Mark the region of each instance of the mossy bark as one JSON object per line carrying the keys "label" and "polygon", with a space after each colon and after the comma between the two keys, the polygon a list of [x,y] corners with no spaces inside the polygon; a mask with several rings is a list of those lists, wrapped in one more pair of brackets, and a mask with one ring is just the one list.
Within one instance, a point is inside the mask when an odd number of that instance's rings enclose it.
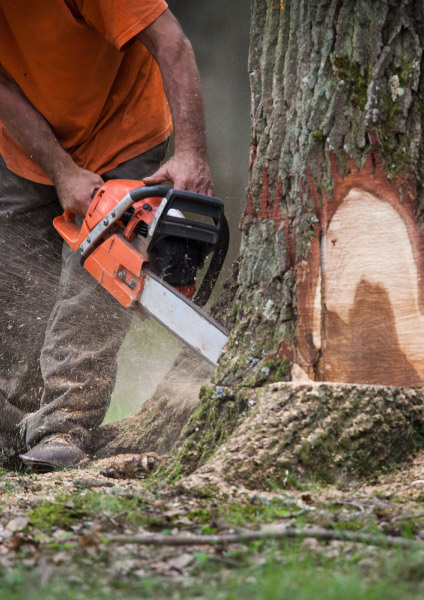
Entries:
{"label": "mossy bark", "polygon": [[[330,483],[344,483],[391,468],[422,447],[424,438],[424,391],[389,387],[327,383],[304,384],[280,383],[239,393],[239,401],[243,397],[248,414],[216,452],[195,474],[196,485],[225,485],[255,489],[276,489],[301,486],[306,479]],[[192,458],[186,454],[180,457],[179,471],[185,475],[193,471]],[[200,421],[193,419],[192,428],[201,427]]]}

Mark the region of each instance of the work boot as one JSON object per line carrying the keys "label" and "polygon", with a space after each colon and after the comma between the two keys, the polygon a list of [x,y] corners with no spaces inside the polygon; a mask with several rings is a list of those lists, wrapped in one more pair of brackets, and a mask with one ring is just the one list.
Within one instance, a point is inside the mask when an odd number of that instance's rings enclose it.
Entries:
{"label": "work boot", "polygon": [[62,469],[76,466],[88,460],[87,455],[71,440],[70,436],[56,434],[52,434],[44,438],[35,446],[25,454],[19,455],[25,465],[35,471],[42,472],[51,471],[55,469]]}

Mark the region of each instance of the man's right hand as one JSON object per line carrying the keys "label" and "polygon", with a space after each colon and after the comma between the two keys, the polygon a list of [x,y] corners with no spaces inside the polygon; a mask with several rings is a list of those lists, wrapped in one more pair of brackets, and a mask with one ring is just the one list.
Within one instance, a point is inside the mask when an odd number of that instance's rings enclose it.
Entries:
{"label": "man's right hand", "polygon": [[104,181],[100,176],[92,172],[79,167],[73,163],[70,169],[61,170],[54,178],[53,182],[56,188],[59,199],[63,209],[77,215],[84,216],[92,200],[95,191],[103,185]]}

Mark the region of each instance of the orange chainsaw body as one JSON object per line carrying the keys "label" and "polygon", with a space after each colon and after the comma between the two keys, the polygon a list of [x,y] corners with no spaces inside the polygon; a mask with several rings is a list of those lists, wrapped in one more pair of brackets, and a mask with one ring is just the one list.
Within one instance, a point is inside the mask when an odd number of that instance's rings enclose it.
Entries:
{"label": "orange chainsaw body", "polygon": [[[132,203],[131,217],[126,225],[119,220],[109,229],[85,258],[83,263],[86,270],[125,307],[130,307],[139,299],[144,285],[143,267],[148,261],[148,257],[143,255],[132,242],[136,236],[135,229],[140,222],[149,225],[154,219],[158,207],[162,200],[159,196]],[[92,202],[81,225],[77,223],[74,215],[68,212],[54,219],[54,226],[68,245],[76,252],[81,251],[82,244],[90,240],[90,236],[97,226],[107,219],[125,196],[135,189],[144,186],[144,182],[131,180],[110,180],[99,189]],[[177,289],[189,298],[193,295],[195,285]]]}

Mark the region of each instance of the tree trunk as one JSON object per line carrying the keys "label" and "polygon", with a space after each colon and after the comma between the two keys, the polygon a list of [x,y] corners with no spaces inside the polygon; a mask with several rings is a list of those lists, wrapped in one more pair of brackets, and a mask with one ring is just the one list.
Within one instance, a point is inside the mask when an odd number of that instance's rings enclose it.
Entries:
{"label": "tree trunk", "polygon": [[421,388],[424,381],[424,345],[422,228],[424,202],[423,155],[424,79],[421,72],[424,31],[424,5],[417,0],[253,0],[249,72],[252,91],[252,132],[247,205],[241,221],[242,240],[237,289],[228,322],[233,327],[214,379],[215,385],[204,390],[200,406],[182,435],[179,452],[168,468],[169,474],[189,473],[208,461],[196,474],[208,478],[215,473],[218,482],[255,486],[284,485],[286,478],[312,475],[330,481],[346,475],[362,476],[403,459],[422,446],[424,431],[424,403],[422,390],[403,391],[398,387]]}
{"label": "tree trunk", "polygon": [[422,76],[423,3],[416,0],[393,1],[341,0],[253,0],[250,67],[252,93],[252,135],[248,203],[242,219],[242,240],[239,289],[235,304],[235,327],[221,365],[218,381],[229,386],[239,382],[255,386],[274,379],[303,379],[418,387],[424,382],[424,344],[422,230],[423,197]]}
{"label": "tree trunk", "polygon": [[219,482],[252,486],[284,485],[285,480],[312,474],[330,481],[346,475],[362,476],[403,459],[421,447],[424,434],[424,403],[422,390],[402,390],[397,387],[421,388],[424,381],[424,343],[422,230],[424,209],[423,153],[424,79],[421,75],[424,5],[417,0],[253,0],[249,73],[252,90],[252,133],[247,206],[241,221],[242,243],[237,284],[227,288],[227,306],[232,308],[226,319],[232,330],[212,386],[203,389],[200,406],[183,432],[178,451],[165,466],[169,475],[179,476],[203,465],[219,445],[222,449],[198,472],[208,477],[214,472]]}

